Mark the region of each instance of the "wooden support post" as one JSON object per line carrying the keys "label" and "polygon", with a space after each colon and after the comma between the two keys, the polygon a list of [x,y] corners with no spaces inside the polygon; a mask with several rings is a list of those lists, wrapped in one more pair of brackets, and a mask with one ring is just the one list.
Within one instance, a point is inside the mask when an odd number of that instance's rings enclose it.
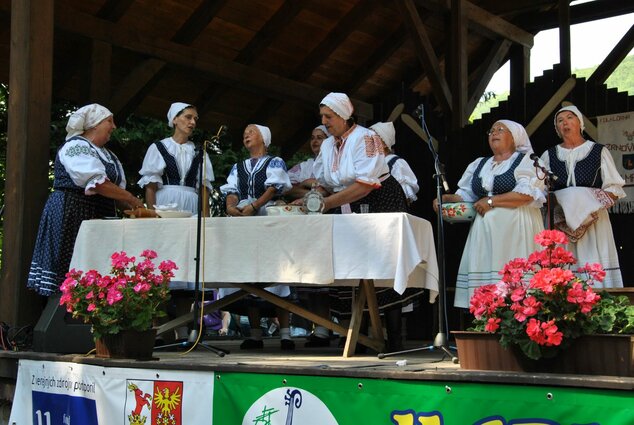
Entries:
{"label": "wooden support post", "polygon": [[453,130],[458,131],[466,125],[468,117],[465,109],[467,104],[468,96],[467,67],[468,63],[466,47],[467,45],[467,29],[468,25],[467,16],[463,0],[451,0],[451,12],[450,23],[452,66],[450,72],[450,76],[451,88],[450,86],[452,108],[451,123]]}
{"label": "wooden support post", "polygon": [[570,11],[569,0],[559,0],[558,18],[559,20],[559,37],[560,57],[561,75],[559,76],[561,81],[571,76],[572,72],[571,63],[571,47],[570,24]]}
{"label": "wooden support post", "polygon": [[16,326],[33,324],[41,313],[43,305],[34,293],[25,288],[41,212],[47,195],[52,81],[54,0],[13,0],[11,4],[11,41],[9,86],[6,188],[5,196],[2,277],[0,285],[0,320]]}
{"label": "wooden support post", "polygon": [[510,93],[512,93],[510,100],[511,115],[509,118],[516,120],[518,122],[525,122],[526,116],[526,92],[525,88],[530,79],[530,48],[520,45],[516,45],[511,48],[510,69]]}

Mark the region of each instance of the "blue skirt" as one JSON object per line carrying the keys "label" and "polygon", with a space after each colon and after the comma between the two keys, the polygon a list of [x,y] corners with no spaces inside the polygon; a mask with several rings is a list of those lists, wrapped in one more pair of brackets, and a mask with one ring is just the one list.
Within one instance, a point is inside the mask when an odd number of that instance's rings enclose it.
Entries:
{"label": "blue skirt", "polygon": [[99,195],[87,196],[83,192],[72,190],[64,191],[56,190],[50,195],[44,208],[39,227],[27,283],[27,287],[35,290],[42,295],[49,296],[57,292],[68,271],[78,231],[83,220],[117,215],[114,200],[103,197]]}

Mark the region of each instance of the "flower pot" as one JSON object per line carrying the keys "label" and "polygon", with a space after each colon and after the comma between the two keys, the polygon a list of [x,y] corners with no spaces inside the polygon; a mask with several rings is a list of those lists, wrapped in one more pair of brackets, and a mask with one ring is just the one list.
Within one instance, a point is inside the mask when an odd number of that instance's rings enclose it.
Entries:
{"label": "flower pot", "polygon": [[117,334],[107,334],[100,338],[95,338],[96,352],[96,357],[103,358],[124,358],[140,360],[151,360],[156,336],[156,329],[150,329],[145,331],[125,330]]}
{"label": "flower pot", "polygon": [[561,352],[557,357],[534,360],[528,358],[518,349],[506,349],[500,345],[498,335],[479,332],[464,332],[456,331],[452,333],[456,340],[461,368],[477,370],[491,370],[525,372],[539,372],[623,376],[634,376],[634,335],[589,335],[579,338],[567,349]]}

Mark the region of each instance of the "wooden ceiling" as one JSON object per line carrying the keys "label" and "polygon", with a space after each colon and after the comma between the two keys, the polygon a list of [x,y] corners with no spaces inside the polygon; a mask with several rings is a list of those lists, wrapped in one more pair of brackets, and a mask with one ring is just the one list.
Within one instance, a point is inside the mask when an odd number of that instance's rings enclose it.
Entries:
{"label": "wooden ceiling", "polygon": [[[558,0],[344,0],[129,0],[56,0],[55,7],[53,97],[81,104],[97,101],[111,108],[119,122],[131,113],[164,118],[171,102],[182,101],[197,105],[201,119],[199,126],[212,131],[225,124],[236,141],[248,122],[271,126],[274,144],[290,155],[303,145],[310,130],[319,123],[318,102],[329,91],[344,91],[353,98],[360,121],[369,123],[386,118],[389,100],[406,89],[432,98],[441,114],[451,115],[453,97],[462,90],[463,115],[470,113],[496,69],[507,59],[512,44],[531,48],[533,33],[557,26]],[[632,12],[634,8],[630,0],[598,0],[570,8],[571,23]],[[11,0],[0,0],[0,82],[9,82],[9,59]],[[466,85],[451,77],[446,68],[465,70]]]}

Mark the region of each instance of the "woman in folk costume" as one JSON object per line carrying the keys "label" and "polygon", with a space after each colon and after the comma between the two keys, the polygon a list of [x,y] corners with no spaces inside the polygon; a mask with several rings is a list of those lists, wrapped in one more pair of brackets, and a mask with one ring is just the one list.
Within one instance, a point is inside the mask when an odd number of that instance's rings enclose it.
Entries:
{"label": "woman in folk costume", "polygon": [[[407,204],[405,195],[399,183],[389,173],[381,141],[371,130],[356,124],[353,117],[353,105],[345,93],[330,93],[320,102],[320,113],[323,123],[331,136],[322,143],[320,154],[315,161],[314,175],[330,194],[324,200],[325,204],[324,211],[337,214],[354,212],[359,213],[361,204],[369,205],[369,213],[390,212],[407,212]],[[401,331],[401,306],[422,292],[418,289],[407,289],[403,294],[399,294],[391,288],[377,288],[377,297],[380,310],[385,313],[388,342],[387,348],[390,352],[402,350]],[[342,287],[331,294],[331,308],[334,313],[342,317],[348,317],[351,311],[352,291]],[[380,255],[379,247],[376,255]]]}
{"label": "woman in folk costume", "polygon": [[[458,183],[459,188],[455,194],[446,194],[442,196],[443,202],[472,202],[478,214],[471,226],[459,266],[454,303],[455,307],[468,308],[470,299],[476,287],[499,281],[499,272],[508,261],[520,257],[527,257],[540,247],[534,243],[533,236],[544,229],[540,208],[545,201],[544,182],[538,178],[533,162],[528,155],[533,152],[529,138],[523,126],[510,120],[498,120],[488,132],[488,140],[493,156],[478,158],[469,165]],[[438,203],[435,199],[433,203],[434,210],[438,211]]]}
{"label": "woman in folk costume", "polygon": [[[268,155],[267,150],[271,143],[271,133],[268,127],[251,123],[245,128],[243,136],[243,144],[249,153],[250,157],[244,161],[234,164],[227,179],[227,183],[219,188],[226,198],[226,209],[227,215],[235,217],[246,217],[260,215],[266,215],[266,206],[273,204],[275,198],[292,188],[287,172],[285,163],[281,158]],[[247,297],[244,303],[235,303],[228,307],[228,311],[245,314],[235,309],[242,309],[246,307],[251,329],[251,336],[241,344],[241,349],[263,349],[262,332],[260,325],[261,309],[269,306],[260,299],[255,297]],[[280,324],[281,350],[294,350],[294,343],[290,338],[289,312],[276,306],[275,311]],[[266,289],[270,292],[284,298],[290,296],[290,288],[285,285],[277,285]],[[234,288],[220,288],[219,293],[219,299],[238,290]]]}
{"label": "woman in folk costume", "polygon": [[98,104],[93,104],[82,107],[70,115],[66,128],[67,134],[65,142],[59,149],[55,158],[53,191],[46,202],[40,223],[29,274],[27,286],[46,296],[56,293],[59,285],[64,279],[69,267],[77,234],[83,220],[116,216],[116,201],[120,202],[126,206],[134,209],[143,207],[143,203],[131,193],[125,190],[126,182],[122,165],[116,156],[104,146],[109,141],[112,131],[116,128],[112,113],[106,108]]}
{"label": "woman in folk costume", "polygon": [[419,186],[417,182],[417,178],[407,162],[402,158],[393,153],[392,147],[395,145],[395,129],[392,122],[379,122],[369,127],[382,139],[386,160],[390,173],[400,184],[405,194],[409,205],[417,199],[417,194],[419,190]]}
{"label": "woman in folk costume", "polygon": [[[185,103],[177,102],[172,104],[167,114],[167,120],[169,127],[174,129],[173,135],[160,141],[154,143],[148,148],[140,172],[142,176],[138,183],[140,187],[145,187],[145,197],[148,207],[153,209],[155,205],[164,205],[176,204],[177,209],[190,212],[194,214],[198,212],[199,167],[202,151],[197,151],[193,142],[188,141],[197,125],[198,117],[196,107]],[[209,158],[205,152],[203,184],[210,189],[214,177],[213,169]],[[208,200],[204,198],[203,205],[207,205]]]}
{"label": "woman in folk costume", "polygon": [[607,288],[624,287],[611,224],[607,209],[613,205],[615,200],[626,196],[623,187],[625,182],[617,170],[610,152],[602,145],[586,139],[583,135],[584,125],[583,115],[575,105],[562,107],[555,115],[554,122],[557,135],[562,139],[561,143],[550,148],[542,154],[541,159],[557,178],[554,182],[555,195],[564,213],[561,218],[555,213],[555,226],[567,233],[570,242],[567,247],[576,256],[580,268],[587,263],[601,263],[606,273],[602,286]]}
{"label": "woman in folk costume", "polygon": [[324,125],[319,125],[312,130],[311,137],[309,141],[311,150],[314,157],[293,166],[288,172],[290,180],[293,186],[291,190],[285,193],[285,196],[291,199],[296,199],[301,198],[311,190],[313,183],[318,183],[314,176],[314,169],[315,159],[319,154],[323,141],[330,135]]}

